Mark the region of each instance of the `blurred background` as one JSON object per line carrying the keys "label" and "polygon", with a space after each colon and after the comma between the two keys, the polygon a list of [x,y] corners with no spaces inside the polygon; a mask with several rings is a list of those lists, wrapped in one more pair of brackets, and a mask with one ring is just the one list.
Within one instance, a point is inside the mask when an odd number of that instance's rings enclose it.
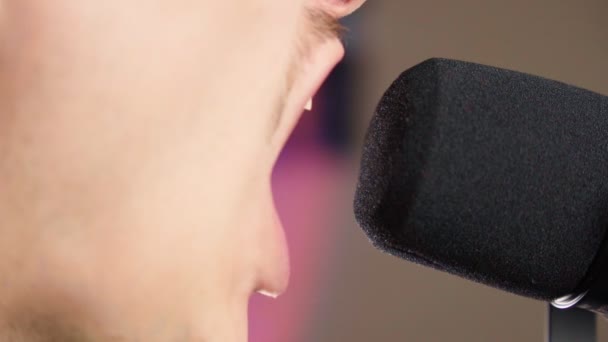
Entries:
{"label": "blurred background", "polygon": [[[316,98],[313,112],[305,114],[276,166],[273,178],[275,198],[290,244],[292,264],[292,277],[289,291],[276,301],[257,296],[252,299],[250,308],[251,342],[469,341],[543,341],[546,322],[546,304],[508,294],[402,261],[374,250],[354,220],[351,207],[356,181],[358,152],[365,129],[377,102],[385,90],[400,72],[430,57],[445,57],[487,64],[530,73],[562,81],[608,95],[608,0],[521,0],[499,1],[469,0],[370,0],[357,14],[344,22],[351,29],[346,38],[347,58],[335,71]],[[600,320],[598,324],[600,341],[608,341],[608,321]]]}

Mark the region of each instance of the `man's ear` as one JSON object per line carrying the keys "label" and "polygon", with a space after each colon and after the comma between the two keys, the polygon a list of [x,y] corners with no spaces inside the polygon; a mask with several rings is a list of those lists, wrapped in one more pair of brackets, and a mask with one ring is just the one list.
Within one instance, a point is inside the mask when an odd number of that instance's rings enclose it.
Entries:
{"label": "man's ear", "polygon": [[353,12],[363,5],[367,0],[309,0],[313,3],[313,7],[319,7],[339,18],[345,17]]}

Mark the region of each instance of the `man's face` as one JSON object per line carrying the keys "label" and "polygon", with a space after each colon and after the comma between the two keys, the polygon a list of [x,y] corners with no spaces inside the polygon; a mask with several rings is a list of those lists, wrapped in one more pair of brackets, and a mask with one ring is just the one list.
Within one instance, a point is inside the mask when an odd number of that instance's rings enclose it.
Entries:
{"label": "man's face", "polygon": [[[246,308],[248,298],[255,290],[276,295],[286,289],[288,264],[283,234],[274,209],[270,187],[270,173],[276,158],[304,105],[342,55],[341,44],[331,33],[332,15],[341,13],[350,1],[308,0],[0,0],[0,218],[0,327],[10,326],[14,334],[57,336],[76,340],[120,338],[150,341],[161,340],[246,341]],[[330,14],[315,19],[322,10]]]}

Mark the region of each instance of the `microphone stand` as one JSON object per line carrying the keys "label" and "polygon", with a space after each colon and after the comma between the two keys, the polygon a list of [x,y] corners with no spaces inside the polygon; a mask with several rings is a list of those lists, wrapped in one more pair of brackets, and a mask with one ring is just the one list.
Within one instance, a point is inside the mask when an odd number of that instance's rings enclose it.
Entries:
{"label": "microphone stand", "polygon": [[557,308],[549,304],[548,315],[548,327],[547,342],[596,342],[596,314],[579,308],[561,309]]}
{"label": "microphone stand", "polygon": [[[608,319],[608,272],[597,272],[597,277],[589,283],[584,284],[586,291],[578,291],[578,294],[569,295],[555,300],[549,305],[548,316],[548,342],[564,342],[568,341],[585,342],[596,342],[596,314]],[[608,239],[606,239],[597,256],[593,268],[604,271],[608,266]]]}

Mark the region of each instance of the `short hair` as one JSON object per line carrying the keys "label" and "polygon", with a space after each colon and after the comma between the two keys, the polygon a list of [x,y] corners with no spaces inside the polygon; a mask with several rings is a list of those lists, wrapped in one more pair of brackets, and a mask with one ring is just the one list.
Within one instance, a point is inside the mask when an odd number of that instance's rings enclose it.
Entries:
{"label": "short hair", "polygon": [[336,16],[322,9],[313,9],[307,8],[308,23],[312,29],[312,34],[319,39],[330,39],[337,38],[341,39],[346,30],[339,20]]}

